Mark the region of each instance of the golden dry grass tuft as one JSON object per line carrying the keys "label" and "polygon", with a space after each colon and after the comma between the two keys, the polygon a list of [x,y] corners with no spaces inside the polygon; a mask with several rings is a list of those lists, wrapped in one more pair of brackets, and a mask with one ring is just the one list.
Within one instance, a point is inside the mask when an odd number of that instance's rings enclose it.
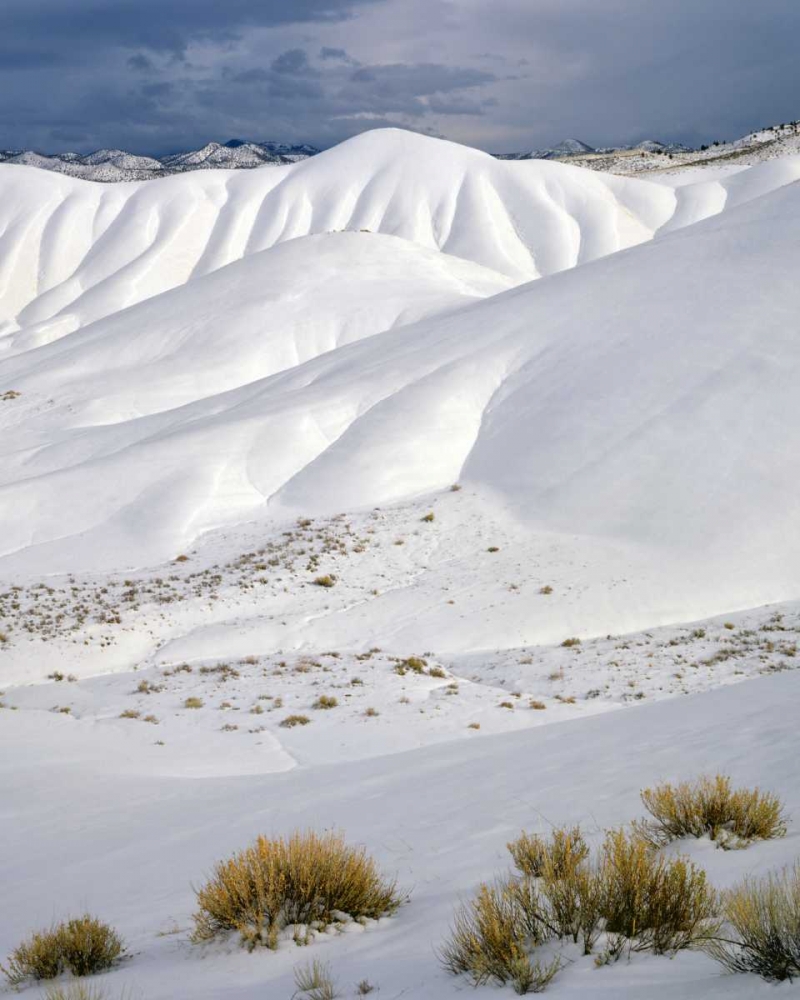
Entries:
{"label": "golden dry grass tuft", "polygon": [[207,941],[222,933],[236,931],[250,949],[260,945],[275,948],[281,931],[291,925],[301,924],[316,930],[330,926],[342,912],[353,918],[377,918],[394,912],[406,900],[394,881],[385,879],[364,848],[349,846],[339,833],[294,832],[288,839],[259,837],[255,844],[217,865],[211,878],[197,893],[198,911],[195,915],[194,941]]}
{"label": "golden dry grass tuft", "polygon": [[752,841],[784,837],[787,829],[786,819],[781,801],[777,796],[754,789],[733,789],[729,776],[717,775],[713,777],[705,776],[693,782],[684,782],[674,785],[667,783],[643,791],[640,798],[653,819],[638,822],[635,827],[640,836],[657,848],[679,838],[708,836],[724,849],[743,847]]}
{"label": "golden dry grass tuft", "polygon": [[[42,1000],[109,1000],[108,992],[95,984],[87,983],[80,980],[64,984],[53,984],[46,988]],[[132,1000],[132,995],[126,989],[119,996],[119,1000]]]}
{"label": "golden dry grass tuft", "polygon": [[309,717],[301,714],[291,714],[282,720],[279,725],[283,728],[293,728],[299,726],[304,726],[310,724],[311,720]]}
{"label": "golden dry grass tuft", "polygon": [[295,969],[294,976],[296,989],[293,998],[308,1000],[336,1000],[340,995],[337,989],[328,964],[316,959],[311,962]]}
{"label": "golden dry grass tuft", "polygon": [[335,696],[321,695],[313,703],[312,708],[319,710],[326,710],[338,707],[338,700]]}
{"label": "golden dry grass tuft", "polygon": [[66,971],[75,976],[86,976],[109,969],[122,957],[124,950],[122,939],[110,926],[87,914],[83,916],[69,919],[46,930],[35,932],[14,950],[8,960],[8,967],[2,970],[11,984],[18,985],[29,980],[52,980]]}

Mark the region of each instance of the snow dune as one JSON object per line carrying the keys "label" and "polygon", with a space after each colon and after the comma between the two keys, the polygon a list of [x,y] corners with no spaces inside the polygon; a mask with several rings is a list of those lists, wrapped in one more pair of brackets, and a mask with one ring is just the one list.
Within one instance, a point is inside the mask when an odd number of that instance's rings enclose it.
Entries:
{"label": "snow dune", "polygon": [[[407,501],[463,480],[534,530],[642,552],[644,564],[673,566],[662,610],[678,611],[677,594],[687,573],[716,597],[703,613],[793,597],[797,586],[798,458],[797,228],[800,216],[797,160],[779,161],[678,190],[547,163],[502,163],[461,147],[395,132],[368,134],[302,164],[261,173],[197,174],[113,189],[29,171],[28,198],[42,186],[70,192],[94,234],[74,232],[74,274],[57,279],[59,241],[74,231],[52,213],[18,241],[17,269],[35,248],[34,228],[42,229],[38,297],[13,320],[40,318],[16,336],[19,352],[0,364],[0,386],[23,394],[2,406],[2,552],[8,570],[108,569],[169,559],[207,530],[264,514],[279,518]],[[46,300],[82,328],[38,348]],[[393,236],[356,232],[306,236],[308,232],[340,228],[380,230]],[[528,269],[548,276],[511,290]],[[5,212],[18,208],[7,190],[0,200]],[[158,284],[191,280],[157,296]],[[683,229],[665,233],[670,220],[683,220]]]}
{"label": "snow dune", "polygon": [[38,350],[17,355],[5,363],[3,378],[27,397],[34,392],[69,401],[49,410],[48,423],[55,427],[119,422],[175,407],[231,389],[295,366],[328,351],[385,330],[457,308],[512,287],[514,281],[477,264],[430,250],[400,238],[375,234],[333,233],[291,240],[232,263],[199,280],[178,287],[99,320]]}
{"label": "snow dune", "polygon": [[20,166],[5,166],[0,181],[0,350],[20,350],[58,338],[96,320],[286,240],[340,229],[367,229],[413,241],[423,247],[470,260],[522,283],[646,241],[668,224],[683,224],[722,210],[730,189],[740,201],[800,177],[800,157],[766,165],[758,172],[677,189],[633,179],[607,176],[547,161],[504,162],[465,147],[396,130],[381,130],[361,135],[321,155],[293,165],[253,171],[207,171],[139,183],[97,184]]}

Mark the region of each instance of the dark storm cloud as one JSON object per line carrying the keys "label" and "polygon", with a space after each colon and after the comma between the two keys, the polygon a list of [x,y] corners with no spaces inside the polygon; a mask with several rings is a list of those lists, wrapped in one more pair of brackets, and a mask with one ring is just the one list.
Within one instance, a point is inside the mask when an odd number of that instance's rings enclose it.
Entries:
{"label": "dark storm cloud", "polygon": [[293,75],[295,74],[300,75],[316,72],[310,65],[307,54],[303,49],[295,48],[282,53],[273,60],[271,66],[272,70],[278,73]]}
{"label": "dark storm cloud", "polygon": [[333,59],[345,61],[352,61],[345,49],[339,48],[324,46],[320,49],[319,56],[323,60],[329,60]]}
{"label": "dark storm cloud", "polygon": [[4,0],[0,6],[0,37],[8,40],[36,38],[49,43],[60,57],[69,62],[71,48],[87,49],[97,46],[141,47],[158,51],[169,50],[183,52],[191,40],[199,38],[235,38],[248,29],[311,22],[329,22],[348,18],[355,9],[381,0],[78,0],[77,0]]}
{"label": "dark storm cloud", "polygon": [[433,93],[442,93],[473,87],[490,82],[496,79],[493,74],[474,69],[451,67],[439,64],[392,64],[390,65],[371,65],[363,66],[353,72],[350,79],[354,84],[368,84],[370,89],[388,98],[395,98],[405,96],[420,96]]}
{"label": "dark storm cloud", "polygon": [[149,72],[154,69],[154,65],[151,59],[142,53],[138,53],[128,58],[127,65],[130,69],[142,72]]}
{"label": "dark storm cloud", "polygon": [[505,0],[307,0],[21,0],[1,0],[0,5],[0,147],[52,149],[112,145],[155,154],[237,136],[330,144],[366,128],[396,124],[498,150],[530,149],[573,135],[593,144],[633,142],[649,136],[695,142],[734,137],[754,127],[799,116],[795,40],[800,30],[800,4],[795,0]]}

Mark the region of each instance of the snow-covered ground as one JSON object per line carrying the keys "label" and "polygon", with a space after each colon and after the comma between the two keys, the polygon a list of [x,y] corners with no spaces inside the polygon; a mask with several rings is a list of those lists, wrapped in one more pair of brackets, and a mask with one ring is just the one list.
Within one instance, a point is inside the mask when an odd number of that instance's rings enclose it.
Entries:
{"label": "snow-covered ground", "polygon": [[[640,787],[717,769],[779,792],[797,815],[795,702],[800,628],[798,248],[800,156],[653,182],[540,161],[509,162],[423,136],[375,131],[299,164],[246,173],[211,171],[137,184],[101,185],[11,165],[0,173],[0,820],[1,958],[29,929],[86,906],[119,926],[134,954],[107,982],[149,1000],[184,997],[290,998],[294,964],[318,956],[330,961],[346,997],[361,978],[378,984],[381,997],[445,998],[469,987],[442,972],[435,955],[457,900],[504,864],[504,843],[519,829],[580,820],[593,834],[637,816]],[[282,833],[303,825],[344,828],[414,892],[394,918],[300,951],[290,942],[275,955],[188,944],[193,883],[257,832]],[[560,997],[762,997],[776,992],[755,979],[723,977],[707,957],[686,954],[599,969],[576,957],[549,989]],[[798,834],[793,824],[786,840],[729,853],[691,846],[719,885],[794,859]],[[280,725],[292,713],[309,717],[305,726]]]}

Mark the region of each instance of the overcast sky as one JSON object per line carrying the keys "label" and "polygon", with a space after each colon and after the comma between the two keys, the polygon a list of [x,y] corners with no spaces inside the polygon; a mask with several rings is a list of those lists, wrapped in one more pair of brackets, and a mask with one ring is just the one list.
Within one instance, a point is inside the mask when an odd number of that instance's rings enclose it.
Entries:
{"label": "overcast sky", "polygon": [[800,118],[800,0],[0,0],[0,148],[32,148],[47,152],[115,146],[157,155],[236,137],[313,143],[325,147],[368,128],[397,125],[446,137],[497,152],[537,148],[574,136],[594,145],[636,142],[648,137],[697,143],[738,136],[755,127]]}

